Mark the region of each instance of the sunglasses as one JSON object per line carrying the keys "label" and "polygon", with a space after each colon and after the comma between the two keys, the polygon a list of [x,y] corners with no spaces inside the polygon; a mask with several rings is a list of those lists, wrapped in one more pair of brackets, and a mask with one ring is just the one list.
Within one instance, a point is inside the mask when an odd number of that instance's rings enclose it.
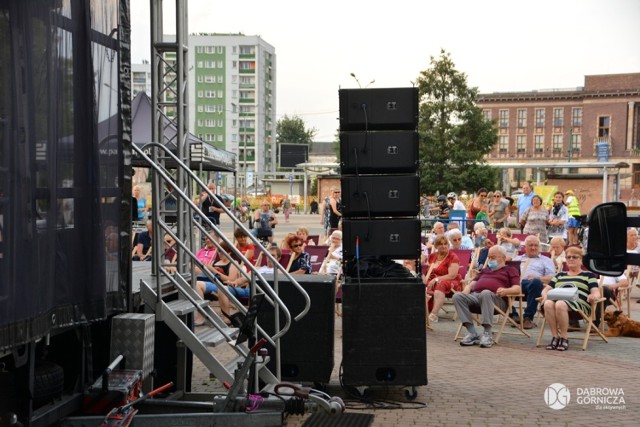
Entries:
{"label": "sunglasses", "polygon": [[302,246],[302,244],[293,244],[295,245],[291,245],[292,250],[293,249],[298,248]]}
{"label": "sunglasses", "polygon": [[572,255],[570,256],[566,256],[566,259],[568,260],[572,259],[570,260],[577,260],[581,258],[581,257],[576,255]]}
{"label": "sunglasses", "polygon": [[456,239],[452,239],[452,241],[461,241],[461,238],[454,238]]}
{"label": "sunglasses", "polygon": [[495,195],[492,197],[497,198],[501,197],[501,195]]}

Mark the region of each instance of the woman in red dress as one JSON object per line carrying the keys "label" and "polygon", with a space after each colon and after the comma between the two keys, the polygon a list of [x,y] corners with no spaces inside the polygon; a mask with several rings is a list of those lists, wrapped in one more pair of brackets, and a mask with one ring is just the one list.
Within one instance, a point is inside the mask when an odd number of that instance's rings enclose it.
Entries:
{"label": "woman in red dress", "polygon": [[438,313],[445,301],[446,296],[454,291],[460,291],[462,278],[459,273],[459,260],[456,254],[449,251],[449,241],[445,235],[436,237],[434,244],[436,250],[429,255],[428,262],[429,267],[427,273],[423,278],[426,287],[428,307],[430,313],[428,318],[432,322],[438,322]]}

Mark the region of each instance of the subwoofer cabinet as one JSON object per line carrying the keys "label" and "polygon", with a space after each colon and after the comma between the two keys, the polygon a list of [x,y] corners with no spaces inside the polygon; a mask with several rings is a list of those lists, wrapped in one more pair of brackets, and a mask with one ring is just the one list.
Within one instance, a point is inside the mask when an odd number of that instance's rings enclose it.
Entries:
{"label": "subwoofer cabinet", "polygon": [[419,158],[418,133],[414,131],[380,131],[376,132],[340,132],[340,143],[341,175],[348,175],[390,173],[415,173],[419,165],[418,156]]}
{"label": "subwoofer cabinet", "polygon": [[342,287],[343,321],[343,383],[352,386],[394,385],[415,386],[427,384],[426,333],[426,319],[424,286],[419,279],[364,279],[360,281],[351,277]]}
{"label": "subwoofer cabinet", "polygon": [[419,200],[416,196],[419,192],[419,176],[415,175],[383,175],[345,176],[341,178],[342,198],[342,215],[349,218],[358,217],[412,216],[416,216],[419,212]]}
{"label": "subwoofer cabinet", "polygon": [[[281,339],[281,357],[282,381],[329,383],[334,364],[335,295],[336,295],[335,276],[331,275],[295,275],[295,279],[309,295],[311,302],[310,311],[299,321],[294,320],[289,330]],[[278,277],[278,294],[294,319],[304,308],[305,299],[288,279]],[[275,318],[273,308],[264,303],[258,314],[258,324],[262,327],[271,335],[273,334]],[[272,373],[276,372],[275,352],[273,346],[267,345],[271,359],[268,366]],[[264,276],[273,288],[272,275]],[[285,318],[281,313],[280,318],[280,326],[284,325]]]}
{"label": "subwoofer cabinet", "polygon": [[418,88],[409,87],[405,88],[343,89],[339,89],[340,119],[340,131],[402,130],[416,130],[418,122]]}
{"label": "subwoofer cabinet", "polygon": [[419,259],[421,250],[420,236],[421,228],[420,220],[414,218],[408,219],[404,218],[398,219],[376,218],[370,220],[366,219],[350,219],[344,218],[343,223],[343,258],[347,259],[358,256],[384,256],[394,259]]}

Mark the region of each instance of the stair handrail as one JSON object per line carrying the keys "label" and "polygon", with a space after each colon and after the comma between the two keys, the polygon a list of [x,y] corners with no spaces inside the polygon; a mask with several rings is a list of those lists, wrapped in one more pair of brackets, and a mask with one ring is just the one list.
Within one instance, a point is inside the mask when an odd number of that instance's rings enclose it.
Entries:
{"label": "stair handrail", "polygon": [[[183,168],[186,173],[210,196],[215,199],[214,195],[202,181],[173,153],[167,147],[155,142],[145,144],[142,148],[132,145],[134,151],[168,182],[174,184],[172,179],[162,166],[154,162],[143,150],[149,147],[161,149],[175,161],[178,166]],[[273,265],[287,277],[293,286],[297,288],[305,300],[305,307],[295,318],[296,322],[307,314],[310,308],[310,298],[308,294],[295,279],[260,243],[252,233],[248,233],[250,240],[272,261]],[[273,336],[274,340],[285,334],[291,326],[291,315],[285,305],[272,288],[268,284],[268,282],[249,261],[246,266],[265,284],[264,288],[260,286],[261,290],[273,298],[285,316],[286,322],[282,329]],[[173,190],[184,201],[199,215],[201,220],[205,220],[230,247],[234,253],[241,259],[245,258],[226,237],[216,225],[212,223],[194,202],[178,186],[174,185]],[[160,218],[156,218],[162,229],[174,238],[177,244],[197,263],[199,262],[193,253]],[[239,219],[223,204],[218,204],[228,216],[238,227],[245,228]],[[237,304],[240,303],[223,287],[218,288]],[[198,228],[203,232],[208,232],[201,225],[196,222]],[[240,270],[245,277],[250,278],[241,268]],[[214,242],[220,251],[219,244]],[[200,262],[200,268],[204,271],[203,267]],[[231,256],[231,261],[235,262]]]}

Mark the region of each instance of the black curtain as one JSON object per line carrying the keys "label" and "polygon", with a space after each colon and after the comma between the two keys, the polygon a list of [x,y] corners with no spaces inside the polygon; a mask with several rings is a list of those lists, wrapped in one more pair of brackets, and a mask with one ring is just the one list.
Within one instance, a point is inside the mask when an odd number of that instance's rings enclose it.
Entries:
{"label": "black curtain", "polygon": [[124,168],[127,139],[124,135],[120,97],[121,73],[120,49],[123,44],[128,47],[128,32],[120,29],[123,10],[119,0],[72,0],[68,1],[27,0],[19,2],[0,1],[0,349],[34,339],[61,327],[103,319],[113,313],[125,310],[129,252],[123,242],[129,239],[123,230],[123,209],[130,211],[130,176]]}

